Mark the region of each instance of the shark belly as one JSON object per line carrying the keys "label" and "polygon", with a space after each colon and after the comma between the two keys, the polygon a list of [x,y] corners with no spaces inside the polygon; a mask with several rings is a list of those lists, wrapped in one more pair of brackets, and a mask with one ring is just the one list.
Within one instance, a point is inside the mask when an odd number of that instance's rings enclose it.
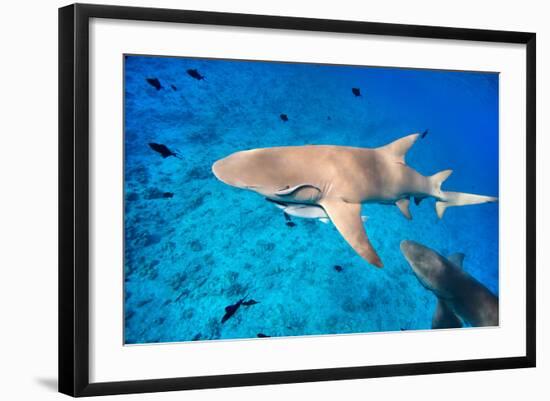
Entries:
{"label": "shark belly", "polygon": [[471,277],[465,277],[470,281],[460,286],[456,292],[456,298],[447,303],[460,318],[469,324],[474,327],[497,326],[499,323],[499,313],[498,298],[485,287],[481,284]]}

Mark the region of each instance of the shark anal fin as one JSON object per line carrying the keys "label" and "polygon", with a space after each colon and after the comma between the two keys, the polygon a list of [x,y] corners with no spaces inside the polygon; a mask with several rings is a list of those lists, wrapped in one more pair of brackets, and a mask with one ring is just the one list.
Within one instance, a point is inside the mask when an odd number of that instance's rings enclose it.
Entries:
{"label": "shark anal fin", "polygon": [[320,204],[325,210],[327,214],[340,233],[352,248],[363,258],[370,263],[378,267],[383,267],[382,262],[369,240],[366,233],[361,216],[361,204],[349,203],[336,199],[330,200],[324,199]]}
{"label": "shark anal fin", "polygon": [[398,200],[396,203],[396,205],[407,219],[409,220],[413,219],[409,209],[410,202],[409,198],[405,198]]}
{"label": "shark anal fin", "polygon": [[383,149],[395,156],[396,160],[400,162],[405,163],[404,159],[406,154],[418,138],[420,134],[412,134],[405,137],[399,139],[389,144],[382,147],[381,149]]}
{"label": "shark anal fin", "polygon": [[447,257],[448,260],[456,266],[460,268],[463,268],[463,261],[465,257],[465,254],[463,253],[456,253]]}

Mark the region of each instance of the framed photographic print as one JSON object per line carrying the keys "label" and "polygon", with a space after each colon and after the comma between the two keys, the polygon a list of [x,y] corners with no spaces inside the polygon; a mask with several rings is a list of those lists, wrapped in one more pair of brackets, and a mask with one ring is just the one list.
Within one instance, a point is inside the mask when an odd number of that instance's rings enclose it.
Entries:
{"label": "framed photographic print", "polygon": [[65,394],[83,396],[529,367],[535,366],[535,33],[529,33],[207,12],[77,4],[59,9],[59,200],[59,390]]}

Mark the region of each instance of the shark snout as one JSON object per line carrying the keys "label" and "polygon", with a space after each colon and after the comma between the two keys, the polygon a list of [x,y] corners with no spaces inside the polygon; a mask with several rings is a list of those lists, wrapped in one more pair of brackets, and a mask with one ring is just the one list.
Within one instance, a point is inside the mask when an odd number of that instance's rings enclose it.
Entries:
{"label": "shark snout", "polygon": [[241,181],[236,171],[234,162],[231,155],[215,162],[212,166],[212,171],[216,178],[222,182],[228,185],[239,188],[243,188],[246,186]]}
{"label": "shark snout", "polygon": [[426,264],[426,260],[430,257],[433,252],[424,246],[414,241],[410,240],[403,240],[400,244],[400,248],[403,255],[409,264],[413,271],[421,281],[430,275],[429,269]]}
{"label": "shark snout", "polygon": [[408,240],[403,240],[400,245],[400,249],[415,275],[423,286],[432,291],[437,292],[441,292],[446,280],[446,266],[445,259],[436,252],[425,246],[414,241]]}
{"label": "shark snout", "polygon": [[225,183],[231,185],[223,178],[225,177],[224,170],[225,158],[217,161],[212,165],[212,171],[214,175],[215,175],[217,179]]}
{"label": "shark snout", "polygon": [[232,154],[213,163],[212,167],[212,171],[216,178],[222,182],[233,187],[251,189],[255,188],[253,177],[251,179],[251,171],[254,171],[254,166],[251,165],[246,151],[243,151]]}
{"label": "shark snout", "polygon": [[400,243],[400,247],[401,251],[405,257],[409,262],[412,262],[416,254],[424,247],[420,244],[414,241],[410,240],[404,240]]}

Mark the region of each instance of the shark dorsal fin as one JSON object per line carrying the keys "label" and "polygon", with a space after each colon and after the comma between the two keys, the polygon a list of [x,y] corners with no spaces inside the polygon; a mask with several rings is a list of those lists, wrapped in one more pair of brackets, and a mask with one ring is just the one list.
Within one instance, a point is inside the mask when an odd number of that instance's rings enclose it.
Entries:
{"label": "shark dorsal fin", "polygon": [[397,162],[404,163],[404,159],[406,154],[418,138],[420,134],[412,134],[394,141],[389,144],[382,147],[380,149],[388,152],[395,156]]}
{"label": "shark dorsal fin", "polygon": [[451,255],[447,258],[451,263],[452,263],[458,267],[461,268],[463,268],[463,261],[465,257],[465,254],[463,253],[456,253]]}

